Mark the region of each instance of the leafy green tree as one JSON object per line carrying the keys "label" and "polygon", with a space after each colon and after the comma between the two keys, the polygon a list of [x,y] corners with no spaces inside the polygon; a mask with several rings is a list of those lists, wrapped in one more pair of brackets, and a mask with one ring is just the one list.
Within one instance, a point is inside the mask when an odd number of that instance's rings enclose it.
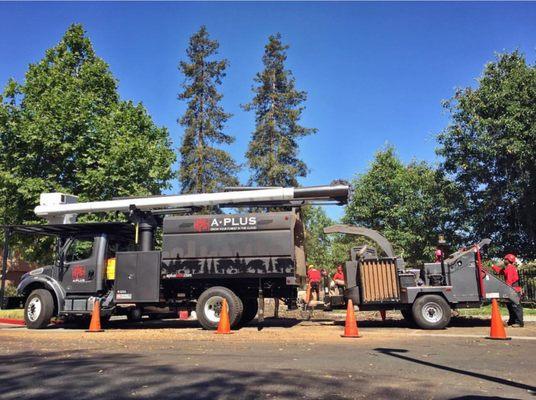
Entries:
{"label": "leafy green tree", "polygon": [[171,166],[175,158],[167,130],[156,126],[143,106],[120,100],[117,91],[117,82],[106,63],[96,55],[81,25],[71,25],[59,43],[47,51],[43,59],[29,66],[23,83],[9,81],[0,99],[0,209],[7,223],[21,223],[38,220],[33,213],[41,192],[60,191],[78,195],[81,201],[107,199],[117,196],[157,194],[167,187],[172,176]]}
{"label": "leafy green tree", "polygon": [[333,220],[327,216],[323,208],[316,206],[306,206],[302,208],[301,212],[306,232],[306,240],[305,245],[307,257],[307,262],[322,268],[330,269],[333,263],[332,256],[332,236],[324,234],[323,229],[326,227],[334,224]]}
{"label": "leafy green tree", "polygon": [[397,253],[403,255],[408,262],[414,264],[431,259],[440,234],[445,235],[449,243],[456,244],[456,237],[452,224],[451,197],[454,193],[452,182],[448,181],[440,171],[434,169],[424,162],[412,162],[405,166],[398,158],[393,147],[387,147],[385,150],[378,152],[368,171],[355,179],[353,183],[354,191],[352,199],[346,209],[343,219],[344,223],[376,229],[391,241]]}
{"label": "leafy green tree", "polygon": [[281,43],[281,34],[270,36],[262,59],[264,66],[264,70],[256,75],[254,80],[257,85],[253,89],[255,96],[251,102],[242,107],[247,111],[254,111],[256,116],[256,128],[252,136],[246,156],[252,173],[249,183],[254,183],[260,186],[298,186],[297,178],[307,176],[307,165],[298,158],[298,138],[314,133],[316,129],[306,128],[298,124],[304,108],[302,104],[306,99],[306,92],[296,90],[295,85],[295,80],[290,70],[285,69],[286,53],[289,46]]}
{"label": "leafy green tree", "polygon": [[454,177],[459,186],[459,200],[460,220],[466,223],[465,232],[467,238],[474,241],[484,237],[492,238],[497,255],[507,251],[527,257],[536,258],[536,65],[528,65],[522,53],[516,51],[509,54],[500,54],[495,61],[487,64],[476,88],[461,89],[444,105],[451,115],[451,124],[437,137],[440,144],[438,152],[444,159],[443,168]]}
{"label": "leafy green tree", "polygon": [[221,84],[228,64],[228,60],[214,60],[213,56],[218,55],[219,42],[210,39],[206,27],[202,26],[190,39],[189,46],[187,50],[188,61],[181,61],[179,67],[185,77],[185,81],[182,86],[184,90],[179,95],[179,99],[188,101],[187,111],[179,120],[180,124],[185,127],[185,131],[180,149],[181,157],[179,175],[183,193],[195,193],[212,192],[227,186],[235,186],[239,184],[236,177],[239,167],[227,152],[214,146],[220,144],[230,144],[234,142],[234,138],[224,133],[224,125],[231,115],[225,112],[219,103],[223,96],[217,90],[217,85]]}

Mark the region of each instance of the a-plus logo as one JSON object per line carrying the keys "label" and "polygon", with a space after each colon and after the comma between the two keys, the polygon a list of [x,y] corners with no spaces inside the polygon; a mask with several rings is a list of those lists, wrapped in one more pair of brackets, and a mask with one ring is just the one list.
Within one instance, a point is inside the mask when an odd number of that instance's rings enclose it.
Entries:
{"label": "a-plus logo", "polygon": [[209,220],[204,218],[199,218],[201,219],[196,219],[194,222],[194,230],[197,232],[202,232],[209,231],[210,225]]}
{"label": "a-plus logo", "polygon": [[81,281],[85,280],[86,270],[85,272],[85,267],[81,265],[77,265],[72,268],[72,273],[71,271],[73,281]]}

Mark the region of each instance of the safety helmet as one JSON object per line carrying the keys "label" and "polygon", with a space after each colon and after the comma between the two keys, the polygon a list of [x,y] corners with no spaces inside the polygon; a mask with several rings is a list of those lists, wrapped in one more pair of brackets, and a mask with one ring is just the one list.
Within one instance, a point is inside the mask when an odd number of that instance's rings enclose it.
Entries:
{"label": "safety helmet", "polygon": [[308,269],[310,269],[314,268],[314,265],[313,264],[309,264],[308,267]]}
{"label": "safety helmet", "polygon": [[516,258],[515,255],[509,253],[504,256],[504,260],[505,260],[510,263],[512,263],[512,264],[516,262]]}

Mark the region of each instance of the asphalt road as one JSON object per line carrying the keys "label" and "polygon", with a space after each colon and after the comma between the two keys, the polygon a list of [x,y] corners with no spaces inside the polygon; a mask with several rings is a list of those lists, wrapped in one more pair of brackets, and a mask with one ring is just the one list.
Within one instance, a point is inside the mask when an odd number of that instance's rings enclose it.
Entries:
{"label": "asphalt road", "polygon": [[341,339],[342,326],[326,321],[303,322],[295,320],[272,321],[263,329],[248,327],[226,337],[198,329],[193,322],[146,323],[136,326],[114,323],[104,333],[90,334],[82,330],[57,328],[44,331],[29,331],[24,328],[0,329],[0,399],[175,399],[410,399],[536,399],[535,375],[536,369],[536,324],[532,323],[523,329],[511,329],[507,332],[516,338],[510,341],[492,341],[484,339],[488,329],[486,323],[463,324],[438,332],[426,332],[408,328],[402,321],[366,322],[360,324],[361,339]]}

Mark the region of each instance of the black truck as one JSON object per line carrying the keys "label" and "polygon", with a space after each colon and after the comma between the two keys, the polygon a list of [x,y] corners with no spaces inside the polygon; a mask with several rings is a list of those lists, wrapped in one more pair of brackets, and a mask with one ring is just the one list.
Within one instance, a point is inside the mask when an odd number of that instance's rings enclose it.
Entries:
{"label": "black truck", "polygon": [[81,319],[90,314],[96,299],[101,300],[101,311],[104,318],[116,313],[125,313],[134,320],[153,310],[171,312],[195,309],[200,323],[206,329],[217,328],[223,298],[227,300],[231,325],[235,327],[249,322],[258,314],[258,299],[271,298],[285,299],[288,308],[296,307],[297,288],[305,282],[304,229],[297,213],[292,211],[228,215],[169,216],[162,219],[162,249],[142,251],[136,241],[136,226],[130,223],[96,223],[29,225],[10,226],[10,233],[38,234],[56,237],[58,244],[55,264],[31,271],[24,275],[17,291],[25,300],[25,322],[28,327],[38,329],[47,326],[54,315]]}

